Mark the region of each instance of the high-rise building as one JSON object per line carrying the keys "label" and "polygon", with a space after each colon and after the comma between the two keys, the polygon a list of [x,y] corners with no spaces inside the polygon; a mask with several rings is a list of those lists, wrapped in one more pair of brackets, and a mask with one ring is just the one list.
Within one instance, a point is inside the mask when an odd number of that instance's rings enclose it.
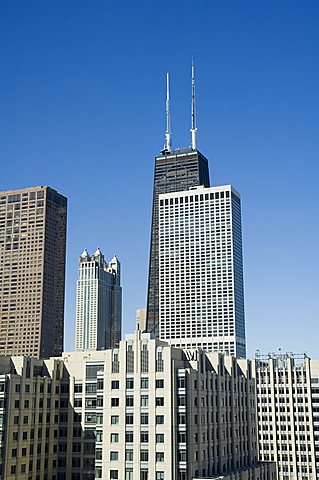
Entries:
{"label": "high-rise building", "polygon": [[191,147],[186,149],[178,149],[172,150],[171,145],[170,95],[169,88],[169,76],[167,73],[166,96],[166,123],[165,144],[160,156],[155,157],[155,163],[153,193],[150,254],[147,299],[147,311],[146,328],[148,332],[153,332],[158,337],[159,313],[159,239],[158,235],[159,223],[158,196],[163,193],[181,191],[200,185],[209,186],[209,172],[207,159],[198,151],[196,143],[196,134],[197,130],[196,126],[195,103],[195,86],[194,65],[192,65],[192,84],[191,135]]}
{"label": "high-rise building", "polygon": [[158,336],[159,308],[159,223],[158,196],[163,193],[172,192],[183,191],[199,185],[209,186],[209,179],[208,160],[197,150],[190,149],[183,150],[165,151],[159,156],[155,158],[152,217],[149,268],[148,284],[147,307],[147,331],[156,333]]}
{"label": "high-rise building", "polygon": [[240,357],[245,357],[245,332],[241,220],[240,194],[230,185],[210,188],[198,187],[186,191],[159,195],[159,281],[160,285],[159,306],[159,335],[161,339],[181,348],[201,348],[208,351],[219,351]]}
{"label": "high-rise building", "polygon": [[319,361],[311,359],[304,354],[283,354],[257,355],[252,364],[253,376],[256,380],[256,394],[260,456],[260,460],[276,462],[278,480],[315,480],[319,478]]}
{"label": "high-rise building", "polygon": [[0,354],[9,355],[28,355],[36,357],[44,357],[61,355],[63,348],[65,268],[67,199],[49,187],[40,186],[18,190],[0,192],[0,286],[1,290],[0,301]]}
{"label": "high-rise building", "polygon": [[105,261],[104,257],[99,248],[91,256],[85,248],[79,259],[79,276],[77,284],[76,327],[76,350],[102,350],[108,348],[117,346],[121,338],[122,296],[122,290],[120,282],[120,263],[116,256],[108,263]]}

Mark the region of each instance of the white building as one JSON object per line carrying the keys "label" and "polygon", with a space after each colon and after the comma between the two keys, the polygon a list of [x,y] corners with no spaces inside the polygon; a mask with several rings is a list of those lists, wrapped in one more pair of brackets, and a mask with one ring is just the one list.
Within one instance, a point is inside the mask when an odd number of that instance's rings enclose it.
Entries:
{"label": "white building", "polygon": [[242,246],[240,195],[231,185],[210,188],[198,187],[185,191],[159,195],[159,277],[160,281],[159,308],[159,326],[160,338],[175,346],[183,348],[202,348],[207,351],[219,351],[240,357],[245,357],[245,331]]}
{"label": "white building", "polygon": [[76,350],[100,350],[118,345],[121,335],[122,299],[122,290],[120,284],[120,263],[115,255],[108,265],[98,247],[94,255],[90,255],[85,248],[79,260],[79,277],[77,283],[76,326]]}
{"label": "white building", "polygon": [[258,355],[253,363],[253,374],[256,379],[259,439],[261,460],[276,462],[277,466],[278,480],[316,480],[319,476],[319,361],[310,359],[305,355],[283,354],[270,354],[266,356]]}

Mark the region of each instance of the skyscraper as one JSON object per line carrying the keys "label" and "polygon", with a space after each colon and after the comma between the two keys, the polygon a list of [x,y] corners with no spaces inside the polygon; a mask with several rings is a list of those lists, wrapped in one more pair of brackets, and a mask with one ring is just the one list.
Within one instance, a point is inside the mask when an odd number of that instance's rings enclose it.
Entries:
{"label": "skyscraper", "polygon": [[29,355],[35,357],[60,356],[63,350],[65,270],[67,199],[49,187],[41,186],[17,190],[0,192],[0,286],[1,290],[0,301],[0,354],[9,355]]}
{"label": "skyscraper", "polygon": [[122,291],[120,284],[120,263],[115,255],[108,265],[99,247],[94,254],[90,255],[85,248],[79,260],[79,276],[77,284],[76,327],[76,350],[101,350],[112,347],[116,347],[121,339]]}
{"label": "skyscraper", "polygon": [[220,351],[240,357],[245,357],[245,333],[242,246],[240,196],[234,188],[229,185],[209,188],[199,187],[186,191],[159,195],[159,282],[160,286],[159,303],[159,337],[173,345],[183,348],[202,348],[207,351]]}
{"label": "skyscraper", "polygon": [[167,96],[166,105],[167,125],[165,137],[165,145],[161,155],[155,157],[155,161],[151,234],[148,286],[147,301],[147,332],[155,332],[158,336],[159,308],[159,250],[158,231],[159,227],[158,204],[158,198],[159,194],[186,190],[196,186],[203,185],[207,187],[210,185],[209,177],[208,160],[197,150],[196,145],[195,106],[195,100],[193,97],[192,108],[192,147],[185,149],[171,150],[170,115],[170,103],[168,76],[167,79]]}

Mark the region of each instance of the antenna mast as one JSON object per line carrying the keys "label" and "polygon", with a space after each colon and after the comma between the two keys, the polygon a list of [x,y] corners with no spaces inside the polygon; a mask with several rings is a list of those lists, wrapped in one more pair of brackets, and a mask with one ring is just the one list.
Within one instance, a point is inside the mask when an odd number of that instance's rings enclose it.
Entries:
{"label": "antenna mast", "polygon": [[167,73],[166,82],[166,123],[165,142],[164,149],[162,153],[169,152],[171,151],[171,136],[170,115],[170,101],[169,80],[169,73]]}
{"label": "antenna mast", "polygon": [[197,130],[196,125],[196,115],[195,94],[195,76],[194,63],[192,59],[192,93],[191,114],[191,148],[195,151],[197,147],[196,140],[196,134]]}

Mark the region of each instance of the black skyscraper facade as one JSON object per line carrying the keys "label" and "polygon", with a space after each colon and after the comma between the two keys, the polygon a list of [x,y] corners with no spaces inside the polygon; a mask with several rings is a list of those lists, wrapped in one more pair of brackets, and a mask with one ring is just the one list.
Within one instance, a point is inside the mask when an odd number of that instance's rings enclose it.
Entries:
{"label": "black skyscraper facade", "polygon": [[206,187],[210,187],[208,160],[197,150],[189,148],[189,149],[165,151],[159,156],[155,157],[152,217],[149,271],[148,283],[147,306],[147,317],[146,328],[148,332],[154,332],[158,337],[159,309],[159,231],[158,195],[162,193],[174,192],[187,190],[193,187],[202,185]]}

